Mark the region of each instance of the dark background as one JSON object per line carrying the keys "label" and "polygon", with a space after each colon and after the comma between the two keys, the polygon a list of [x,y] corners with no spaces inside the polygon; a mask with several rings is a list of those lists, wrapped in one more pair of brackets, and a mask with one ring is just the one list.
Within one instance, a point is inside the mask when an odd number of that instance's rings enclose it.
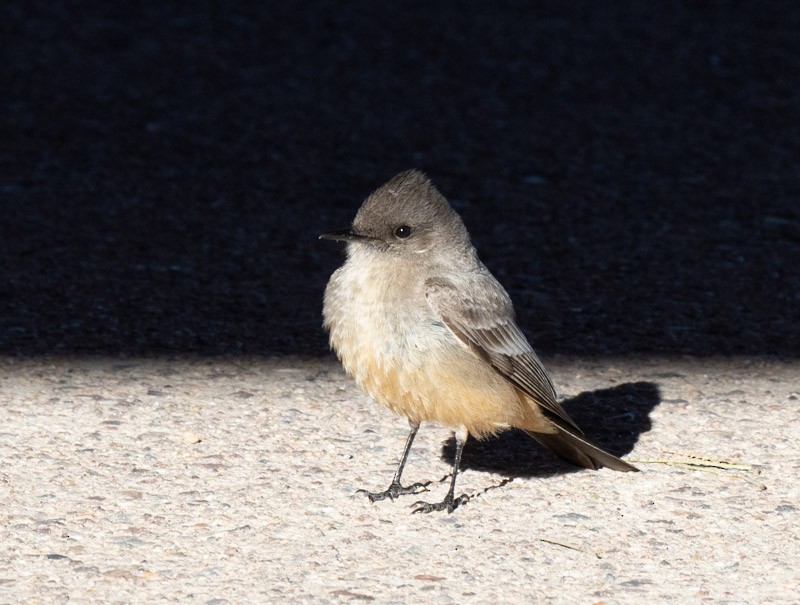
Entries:
{"label": "dark background", "polygon": [[0,22],[0,354],[239,354],[320,354],[328,350],[319,315],[324,284],[343,256],[339,246],[317,240],[318,233],[347,225],[367,193],[404,168],[426,170],[462,214],[484,261],[513,295],[522,326],[544,354],[734,354],[795,356],[800,350],[800,10],[798,2],[496,2],[408,2],[392,4],[322,2],[47,2],[5,1]]}

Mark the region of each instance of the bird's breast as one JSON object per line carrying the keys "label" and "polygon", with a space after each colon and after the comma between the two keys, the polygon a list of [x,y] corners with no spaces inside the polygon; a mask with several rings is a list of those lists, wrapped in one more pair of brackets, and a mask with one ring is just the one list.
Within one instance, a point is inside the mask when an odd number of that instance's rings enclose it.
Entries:
{"label": "bird's breast", "polygon": [[347,371],[358,379],[364,373],[390,373],[394,368],[415,367],[423,363],[432,350],[455,343],[454,337],[435,316],[425,300],[422,281],[410,267],[407,272],[399,270],[390,263],[376,266],[368,270],[359,264],[350,261],[335,272],[326,289],[323,313],[326,327],[329,331],[331,345],[340,357]]}
{"label": "bird's breast", "polygon": [[370,272],[349,262],[335,272],[326,289],[324,305],[324,323],[330,334],[330,341],[345,369],[362,389],[395,412],[416,421],[432,420],[454,428],[465,426],[475,436],[491,433],[508,426],[518,412],[519,402],[513,388],[481,360],[463,346],[431,310],[424,296],[423,281],[409,275],[399,275],[389,267]]}

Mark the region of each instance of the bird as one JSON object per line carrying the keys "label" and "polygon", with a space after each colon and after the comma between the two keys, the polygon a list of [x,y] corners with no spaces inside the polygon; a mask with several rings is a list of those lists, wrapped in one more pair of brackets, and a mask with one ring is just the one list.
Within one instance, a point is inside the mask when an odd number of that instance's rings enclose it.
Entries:
{"label": "bird", "polygon": [[422,422],[432,422],[450,428],[455,433],[456,447],[449,489],[441,503],[415,502],[413,513],[450,512],[470,499],[465,494],[455,498],[455,486],[464,447],[469,437],[480,440],[513,428],[522,430],[569,462],[592,470],[604,467],[618,471],[639,471],[636,467],[592,444],[557,400],[556,390],[543,364],[516,322],[514,308],[508,293],[480,260],[461,217],[425,174],[415,168],[398,174],[365,198],[350,227],[320,235],[320,239],[346,242],[346,260],[332,275],[324,291],[323,324],[329,335],[330,344],[347,372],[361,389],[395,413],[406,418],[411,428],[390,486],[382,492],[361,491],[373,502],[427,491],[426,484],[402,485],[401,478],[415,437]]}

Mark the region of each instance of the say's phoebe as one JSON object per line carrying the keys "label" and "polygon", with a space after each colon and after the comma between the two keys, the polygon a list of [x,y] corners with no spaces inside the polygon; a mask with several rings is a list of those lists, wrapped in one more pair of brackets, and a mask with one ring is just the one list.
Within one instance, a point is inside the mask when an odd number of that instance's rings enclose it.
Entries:
{"label": "say's phoebe", "polygon": [[406,417],[412,428],[393,479],[387,491],[367,494],[371,502],[426,490],[422,483],[404,487],[399,481],[420,422],[432,421],[454,429],[457,445],[449,491],[441,503],[416,502],[414,512],[452,511],[469,497],[454,498],[456,477],[467,436],[481,439],[516,426],[568,461],[593,470],[604,466],[617,471],[637,471],[636,467],[590,444],[556,399],[554,387],[538,357],[515,322],[515,315],[510,297],[479,259],[462,220],[425,175],[413,169],[399,174],[369,196],[358,211],[351,228],[325,234],[320,238],[347,241],[347,260],[331,277],[324,296],[324,325],[330,334],[330,342],[344,366],[359,386],[392,411]]}

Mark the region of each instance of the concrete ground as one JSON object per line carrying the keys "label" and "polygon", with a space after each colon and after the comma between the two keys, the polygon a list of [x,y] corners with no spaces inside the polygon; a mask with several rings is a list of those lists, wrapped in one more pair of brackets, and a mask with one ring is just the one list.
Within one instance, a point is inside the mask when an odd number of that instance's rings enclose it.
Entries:
{"label": "concrete ground", "polygon": [[[452,514],[410,515],[414,496],[373,504],[354,491],[387,486],[406,434],[405,423],[367,399],[330,358],[68,358],[2,359],[3,422],[0,431],[0,484],[2,503],[0,603],[259,603],[263,602],[490,603],[793,603],[797,601],[799,543],[800,461],[796,447],[800,434],[797,361],[682,358],[545,359],[567,407],[590,436],[640,466],[642,473],[593,472],[569,468],[520,434],[468,445],[457,489],[473,498]],[[430,481],[430,500],[444,496],[453,444],[446,429],[425,425],[412,452],[405,477],[410,481]]]}

